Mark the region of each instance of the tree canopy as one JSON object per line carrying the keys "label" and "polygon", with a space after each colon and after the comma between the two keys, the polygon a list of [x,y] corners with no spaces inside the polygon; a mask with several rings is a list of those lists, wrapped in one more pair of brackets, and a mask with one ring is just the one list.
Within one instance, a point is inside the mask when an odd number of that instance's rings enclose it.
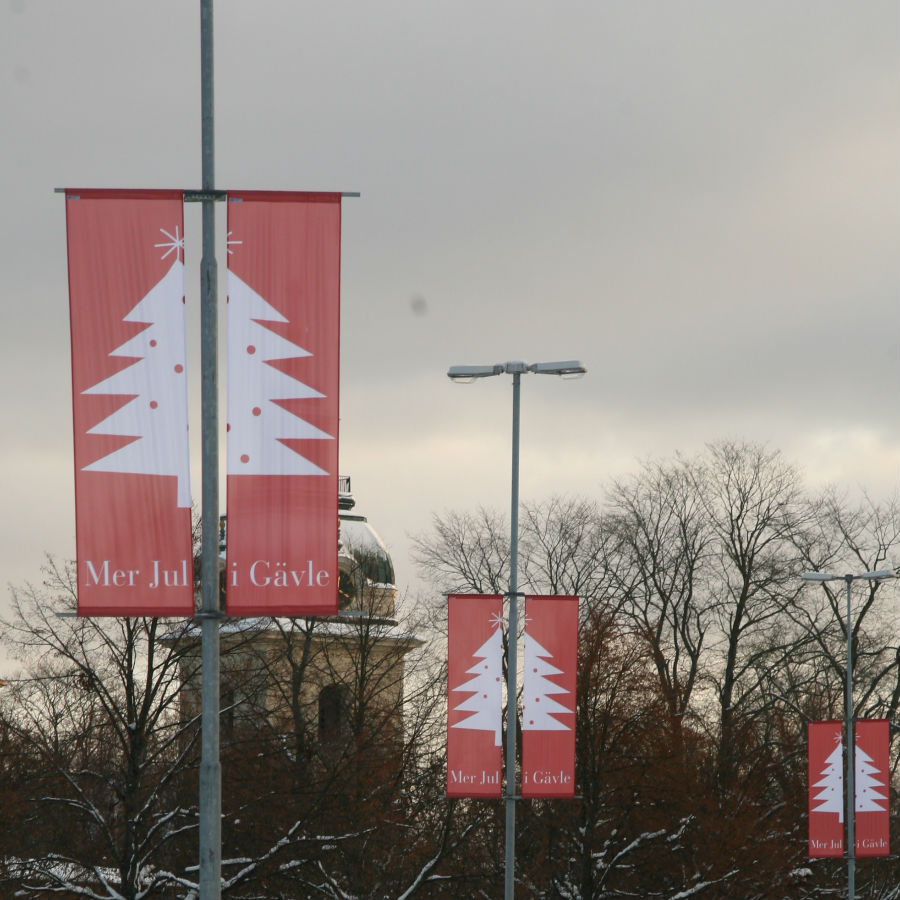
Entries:
{"label": "tree canopy", "polygon": [[[900,643],[895,582],[854,581],[849,624],[844,583],[803,584],[802,571],[859,572],[891,568],[900,545],[897,502],[807,490],[797,469],[768,446],[730,441],[710,445],[702,455],[644,462],[631,476],[609,482],[600,498],[555,496],[523,504],[520,517],[520,591],[580,596],[575,800],[523,801],[517,814],[517,897],[553,900],[605,900],[609,898],[831,898],[844,887],[843,861],[807,859],[806,725],[809,721],[843,717],[846,628],[852,638],[855,715],[896,721],[900,694]],[[446,718],[445,593],[505,593],[509,569],[509,528],[502,514],[479,508],[435,513],[430,531],[415,538],[415,560],[431,591],[402,604],[414,617],[388,619],[371,607],[337,619],[281,619],[227,624],[222,657],[224,895],[237,898],[366,898],[439,900],[500,896],[503,879],[503,809],[501,801],[446,799],[444,746]],[[193,623],[148,619],[81,619],[55,615],[74,608],[71,568],[49,559],[42,584],[14,588],[12,611],[2,623],[4,644],[23,666],[0,693],[0,795],[7,823],[0,835],[0,883],[8,893],[115,900],[151,897],[196,899],[197,649]],[[858,862],[859,896],[895,900],[900,893],[890,859]],[[360,575],[363,599],[383,589]],[[892,769],[890,801],[896,812],[895,773]]]}

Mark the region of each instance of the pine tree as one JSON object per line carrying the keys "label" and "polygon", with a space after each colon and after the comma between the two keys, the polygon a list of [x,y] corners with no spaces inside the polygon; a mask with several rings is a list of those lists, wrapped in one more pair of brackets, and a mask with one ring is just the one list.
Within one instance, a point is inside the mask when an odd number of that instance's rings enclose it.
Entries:
{"label": "pine tree", "polygon": [[834,749],[826,760],[826,764],[821,773],[822,777],[813,787],[821,789],[814,799],[821,803],[812,811],[838,813],[839,822],[843,822],[844,808],[843,763],[843,744],[839,741]]}
{"label": "pine tree", "polygon": [[177,502],[179,507],[190,508],[189,458],[184,315],[183,262],[176,260],[166,274],[122,320],[127,322],[145,323],[149,326],[111,352],[109,356],[137,358],[134,363],[84,391],[84,394],[131,395],[132,399],[89,430],[89,434],[115,435],[133,437],[133,441],[85,467],[88,471],[177,476]]}
{"label": "pine tree", "polygon": [[233,475],[327,475],[325,471],[283,443],[283,439],[313,439],[330,440],[334,438],[280,406],[275,400],[321,398],[321,393],[266,363],[271,361],[310,356],[309,352],[265,327],[262,322],[284,323],[288,321],[257,293],[232,272],[228,270],[228,474]]}
{"label": "pine tree", "polygon": [[547,661],[553,656],[526,631],[524,645],[523,730],[570,730],[570,726],[555,718],[555,714],[573,712],[555,700],[552,695],[567,694],[568,690],[550,680],[550,676],[559,675],[563,672]]}
{"label": "pine tree", "polygon": [[502,718],[502,631],[499,625],[493,629],[489,638],[474,652],[473,657],[483,660],[466,671],[473,677],[457,687],[451,688],[455,692],[470,692],[471,696],[454,708],[458,711],[471,712],[471,716],[459,722],[454,723],[452,727],[472,730],[493,731],[495,736],[495,746],[501,746]]}
{"label": "pine tree", "polygon": [[855,812],[880,812],[885,810],[887,801],[886,787],[883,781],[879,781],[875,776],[879,773],[879,769],[875,767],[873,759],[857,744],[855,750]]}

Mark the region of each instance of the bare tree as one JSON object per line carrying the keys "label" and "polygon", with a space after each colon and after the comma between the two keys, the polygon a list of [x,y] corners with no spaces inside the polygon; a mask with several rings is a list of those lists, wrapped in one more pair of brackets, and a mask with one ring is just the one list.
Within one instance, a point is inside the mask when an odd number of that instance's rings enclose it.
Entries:
{"label": "bare tree", "polygon": [[[520,569],[525,591],[572,591],[583,595],[581,645],[593,648],[579,663],[578,803],[531,803],[521,812],[522,845],[528,847],[522,885],[535,896],[566,897],[737,895],[803,897],[829,890],[827,865],[808,872],[801,810],[806,806],[806,721],[841,713],[843,665],[843,590],[801,589],[803,570],[858,571],[889,567],[899,543],[896,505],[850,504],[833,496],[810,497],[796,468],[764,445],[728,441],[711,445],[696,458],[646,463],[633,476],[613,484],[603,510],[586,500],[553,499],[523,507],[520,523]],[[498,516],[481,510],[478,516],[453,513],[435,520],[435,529],[416,543],[422,570],[438,589],[503,590],[504,563],[498,538],[506,529]],[[860,715],[894,716],[898,698],[898,656],[892,583],[859,585],[853,613],[855,704]],[[864,890],[883,894],[877,861]],[[492,572],[494,581],[472,574]]]}
{"label": "bare tree", "polygon": [[[804,569],[839,574],[891,569],[895,564],[900,542],[900,525],[896,501],[879,505],[867,497],[852,505],[833,491],[814,502],[805,528],[798,531],[794,538]],[[891,582],[858,580],[852,584],[850,629],[852,644],[855,712],[861,716],[895,717],[898,706],[898,642],[893,614],[897,592]],[[845,584],[840,581],[805,587],[802,598],[792,609],[792,618],[814,644],[817,654],[828,666],[828,681],[834,685],[840,700],[829,712],[842,716],[843,702],[842,691],[846,668],[847,609]]]}
{"label": "bare tree", "polygon": [[715,539],[713,561],[716,597],[715,614],[717,624],[715,649],[722,662],[712,670],[719,710],[719,776],[721,788],[726,791],[734,779],[740,753],[740,734],[759,709],[756,675],[760,665],[774,666],[793,652],[793,639],[783,631],[786,613],[799,593],[798,558],[790,537],[802,526],[804,511],[802,484],[798,471],[783,460],[779,453],[757,444],[722,442],[710,446],[702,465],[695,469],[693,476]]}
{"label": "bare tree", "polygon": [[523,503],[520,527],[519,557],[520,582],[524,589],[539,593],[580,596],[585,608],[605,607],[609,601],[604,561],[608,555],[608,537],[598,504],[583,498],[553,497],[543,503]]}
{"label": "bare tree", "polygon": [[668,725],[677,743],[683,721],[691,714],[695,692],[702,674],[703,655],[713,623],[714,604],[710,568],[713,535],[698,490],[694,463],[677,460],[673,463],[646,463],[632,479],[614,484],[610,500],[610,521],[615,538],[605,569],[623,615],[647,646],[656,671]]}
{"label": "bare tree", "polygon": [[48,558],[41,587],[27,586],[12,591],[12,613],[2,623],[5,644],[24,666],[21,674],[7,685],[4,705],[7,727],[41,768],[31,782],[29,802],[34,849],[15,874],[25,890],[67,892],[101,900],[137,899],[160,894],[181,839],[196,827],[194,816],[180,801],[181,777],[193,760],[195,724],[180,719],[178,701],[180,652],[161,638],[166,630],[180,626],[157,619],[107,619],[75,618],[75,566],[63,566]]}
{"label": "bare tree", "polygon": [[481,507],[475,514],[453,512],[433,517],[434,536],[413,537],[413,559],[423,576],[431,582],[440,594],[467,591],[475,593],[502,594],[508,589],[509,527],[504,517]]}
{"label": "bare tree", "polygon": [[669,819],[669,812],[682,803],[674,796],[689,789],[658,724],[665,714],[652,662],[647,659],[644,642],[622,631],[608,611],[592,610],[580,628],[576,729],[576,752],[580,800],[533,803],[522,810],[522,857],[527,879],[544,886],[552,896],[574,896],[586,900],[596,900],[618,893],[653,892],[654,878],[637,875],[666,845],[667,839],[679,830],[678,814]]}
{"label": "bare tree", "polygon": [[[344,605],[336,617],[259,619],[228,622],[222,632],[223,763],[223,892],[231,896],[410,897],[445,883],[462,846],[472,847],[489,823],[482,817],[459,819],[460,804],[446,804],[443,741],[445,683],[444,660],[422,650],[429,623],[397,617],[395,587],[375,581],[378,567],[363,557],[344,580]],[[184,636],[187,654],[198,655],[197,634]],[[198,705],[196,683],[185,695],[188,706]]]}
{"label": "bare tree", "polygon": [[[529,593],[573,593],[581,596],[575,800],[523,803],[519,818],[520,892],[539,899],[596,900],[616,897],[827,896],[835,867],[806,865],[802,813],[806,803],[806,721],[842,714],[846,614],[843,582],[801,589],[801,571],[857,572],[891,567],[900,541],[896,504],[850,503],[833,493],[811,498],[781,455],[755,443],[721,442],[695,458],[646,463],[632,477],[613,483],[604,506],[582,498],[556,498],[523,506],[520,527],[520,585]],[[395,612],[396,592],[359,559],[359,571],[342,572],[343,608],[336,618],[229,621],[222,629],[223,891],[230,897],[416,898],[487,897],[497,892],[502,876],[502,803],[446,799],[444,606],[442,599],[405,604],[414,621]],[[107,899],[155,896],[195,899],[194,721],[199,710],[197,634],[191,625],[140,619],[82,619],[54,615],[75,605],[71,571],[50,561],[44,586],[17,589],[3,638],[27,666],[2,694],[0,788],[8,821],[1,874],[9,888]],[[432,531],[415,541],[415,557],[438,597],[451,590],[502,594],[507,590],[509,538],[504,516],[483,510],[435,517]],[[856,713],[895,719],[900,698],[900,657],[893,583],[855,583],[851,615]],[[865,897],[896,900],[881,862],[861,864],[858,882]]]}

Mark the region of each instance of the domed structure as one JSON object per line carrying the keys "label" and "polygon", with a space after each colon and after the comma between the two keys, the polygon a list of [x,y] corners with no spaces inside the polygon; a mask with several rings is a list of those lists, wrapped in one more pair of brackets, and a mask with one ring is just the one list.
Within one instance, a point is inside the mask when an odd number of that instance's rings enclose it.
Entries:
{"label": "domed structure", "polygon": [[375,530],[363,515],[353,512],[355,501],[351,492],[349,475],[340,478],[338,563],[339,573],[339,612],[359,611],[366,615],[393,618],[396,595],[394,568],[388,549]]}
{"label": "domed structure", "polygon": [[[395,755],[397,736],[402,733],[403,657],[422,646],[422,640],[405,630],[394,618],[397,594],[393,564],[387,548],[365,516],[353,511],[355,506],[348,476],[339,481],[338,540],[338,616],[228,619],[222,623],[221,697],[225,740],[266,723],[267,731],[282,735],[287,745],[310,753],[318,746],[323,758],[333,756],[335,742],[348,740],[353,726],[359,728],[361,719],[351,719],[350,711],[365,706],[369,723],[378,723],[387,755]],[[182,667],[184,686],[181,701],[186,715],[198,715],[201,703],[199,626],[174,638],[187,644]],[[378,683],[377,697],[360,694],[372,683]],[[224,554],[227,535],[223,516],[220,551]]]}

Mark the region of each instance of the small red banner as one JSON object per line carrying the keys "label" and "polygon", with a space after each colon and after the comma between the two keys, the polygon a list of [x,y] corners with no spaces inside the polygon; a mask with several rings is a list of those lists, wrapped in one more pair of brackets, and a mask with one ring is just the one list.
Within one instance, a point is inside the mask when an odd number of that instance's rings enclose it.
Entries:
{"label": "small red banner", "polygon": [[841,857],[844,851],[844,823],[845,805],[842,724],[839,720],[808,723],[809,845],[810,858]]}
{"label": "small red banner", "polygon": [[889,855],[889,804],[890,782],[889,757],[889,725],[887,720],[858,720],[855,725],[854,776],[855,808],[855,841],[857,857],[876,857]]}
{"label": "small red banner", "polygon": [[575,775],[575,722],[578,618],[578,597],[537,596],[526,598],[522,730],[522,797],[574,797]]}
{"label": "small red banner", "polygon": [[502,730],[502,696],[503,620],[502,595],[448,595],[448,713],[447,744],[447,797],[499,797],[501,793]]}
{"label": "small red banner", "polygon": [[181,192],[67,190],[66,205],[72,360],[78,595],[78,615],[187,616],[194,613],[185,346],[183,255],[183,206]]}
{"label": "small red banner", "polygon": [[227,352],[228,367],[226,604],[228,615],[324,615],[337,613],[339,310],[341,198],[340,194],[228,192],[228,263]]}

